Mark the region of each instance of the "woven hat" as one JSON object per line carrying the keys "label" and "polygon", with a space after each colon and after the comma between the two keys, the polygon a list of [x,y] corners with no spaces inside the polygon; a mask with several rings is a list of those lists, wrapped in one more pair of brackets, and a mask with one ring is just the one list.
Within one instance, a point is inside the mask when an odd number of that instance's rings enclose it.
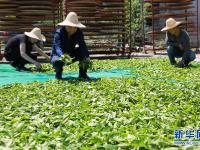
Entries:
{"label": "woven hat", "polygon": [[78,17],[76,13],[74,12],[70,12],[67,16],[65,20],[57,25],[64,26],[68,26],[80,28],[85,28],[86,26],[82,24],[78,21]]}
{"label": "woven hat", "polygon": [[182,25],[182,22],[178,22],[174,19],[172,18],[170,18],[166,20],[166,26],[160,31],[166,31],[174,28],[180,25],[181,23]]}
{"label": "woven hat", "polygon": [[30,31],[32,32],[25,32],[23,33],[29,37],[39,40],[45,42],[46,40],[45,36],[42,34],[41,35],[41,31],[40,28],[34,28]]}

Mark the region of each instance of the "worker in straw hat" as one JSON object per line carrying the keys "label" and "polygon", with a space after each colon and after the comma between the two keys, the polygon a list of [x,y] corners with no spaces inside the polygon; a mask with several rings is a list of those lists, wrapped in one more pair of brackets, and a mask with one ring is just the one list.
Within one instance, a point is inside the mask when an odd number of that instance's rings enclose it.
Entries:
{"label": "worker in straw hat", "polygon": [[[85,25],[81,24],[78,20],[78,15],[74,12],[70,12],[64,21],[58,24],[60,26],[56,31],[54,35],[53,45],[51,55],[51,61],[55,70],[56,73],[55,78],[58,79],[62,79],[63,65],[68,65],[76,61],[79,61],[79,78],[88,80],[90,79],[87,74],[88,65],[90,64],[90,61],[88,49],[84,40],[84,36],[82,30],[81,32],[81,28],[85,28]],[[65,61],[68,60],[67,62]]]}
{"label": "worker in straw hat", "polygon": [[[189,63],[189,62],[193,61],[196,57],[195,53],[191,50],[190,42],[190,38],[187,32],[180,27],[181,23],[182,22],[177,22],[175,19],[171,18],[170,18],[166,20],[166,27],[165,27],[160,31],[166,31],[166,36],[167,52],[170,62],[172,65],[176,65],[180,67],[187,67]],[[177,65],[175,58],[182,58],[180,62],[179,61]]]}
{"label": "worker in straw hat", "polygon": [[47,59],[50,60],[49,56],[46,55],[37,45],[38,42],[41,41],[46,41],[45,37],[41,34],[41,30],[38,28],[33,28],[32,31],[28,32],[24,32],[24,34],[19,34],[14,36],[9,39],[5,47],[5,57],[7,61],[10,61],[12,67],[13,66],[18,71],[22,71],[20,70],[27,71],[32,71],[24,66],[26,65],[24,64],[30,63],[35,64],[37,70],[41,69],[41,65],[38,61],[37,63],[37,56],[33,54],[31,54],[32,50],[36,50],[39,54],[43,56]]}

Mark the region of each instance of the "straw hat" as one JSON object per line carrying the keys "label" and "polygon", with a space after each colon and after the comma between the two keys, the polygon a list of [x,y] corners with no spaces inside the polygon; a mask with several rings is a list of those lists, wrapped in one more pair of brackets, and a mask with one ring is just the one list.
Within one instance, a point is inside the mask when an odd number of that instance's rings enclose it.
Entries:
{"label": "straw hat", "polygon": [[174,19],[172,18],[170,18],[166,20],[166,27],[165,27],[160,31],[166,31],[174,28],[180,25],[182,22],[178,22]]}
{"label": "straw hat", "polygon": [[23,33],[29,37],[39,40],[45,42],[46,40],[45,36],[42,34],[41,35],[41,31],[40,28],[33,28],[31,32],[25,32]]}
{"label": "straw hat", "polygon": [[67,16],[65,20],[57,25],[64,26],[68,26],[80,28],[85,28],[86,26],[82,24],[78,21],[78,17],[76,13],[74,12],[70,12]]}

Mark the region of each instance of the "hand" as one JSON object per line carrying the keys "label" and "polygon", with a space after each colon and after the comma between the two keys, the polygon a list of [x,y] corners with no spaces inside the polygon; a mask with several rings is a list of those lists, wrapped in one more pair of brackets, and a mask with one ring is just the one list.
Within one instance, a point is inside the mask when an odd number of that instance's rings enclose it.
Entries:
{"label": "hand", "polygon": [[90,58],[88,57],[84,59],[88,62],[90,62]]}
{"label": "hand", "polygon": [[47,59],[47,61],[50,61],[51,60],[49,56]]}
{"label": "hand", "polygon": [[61,61],[65,63],[65,65],[70,65],[72,63],[72,59],[69,55],[65,54],[61,56]]}
{"label": "hand", "polygon": [[83,66],[85,67],[83,68],[91,69],[92,71],[92,62],[91,62],[89,57],[85,58],[83,62],[84,62]]}
{"label": "hand", "polygon": [[184,60],[182,60],[178,62],[177,66],[182,68],[186,66],[185,65]]}
{"label": "hand", "polygon": [[62,54],[60,58],[61,60],[62,61],[64,62],[65,56],[63,55]]}
{"label": "hand", "polygon": [[179,44],[179,47],[182,51],[183,49],[183,45],[181,44]]}
{"label": "hand", "polygon": [[42,67],[40,63],[36,62],[35,65],[37,70],[41,70]]}

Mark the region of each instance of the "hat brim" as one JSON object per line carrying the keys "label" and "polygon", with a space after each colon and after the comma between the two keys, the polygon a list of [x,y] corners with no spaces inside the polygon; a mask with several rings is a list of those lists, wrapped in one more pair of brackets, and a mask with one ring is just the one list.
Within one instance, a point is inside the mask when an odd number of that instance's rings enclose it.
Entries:
{"label": "hat brim", "polygon": [[78,24],[75,24],[68,21],[64,21],[60,23],[57,25],[64,26],[68,26],[80,28],[86,28],[86,26],[79,22]]}
{"label": "hat brim", "polygon": [[26,34],[27,36],[38,40],[41,41],[45,42],[46,40],[45,36],[42,34],[40,35],[42,36],[37,36],[29,32],[24,32],[25,36]]}
{"label": "hat brim", "polygon": [[183,23],[181,22],[176,22],[176,24],[170,27],[165,27],[160,31],[164,32],[162,31],[167,31],[176,27],[180,25],[181,24]]}

